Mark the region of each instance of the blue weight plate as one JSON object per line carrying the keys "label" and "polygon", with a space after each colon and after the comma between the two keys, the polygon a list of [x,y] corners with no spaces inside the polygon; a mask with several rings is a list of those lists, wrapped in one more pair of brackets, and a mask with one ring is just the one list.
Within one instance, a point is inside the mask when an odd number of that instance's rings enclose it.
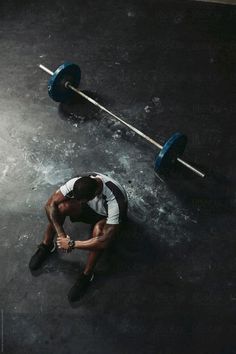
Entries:
{"label": "blue weight plate", "polygon": [[65,64],[60,65],[51,77],[48,82],[48,93],[49,95],[54,101],[59,102],[64,102],[71,98],[71,97],[75,95],[75,93],[71,90],[70,89],[65,87],[65,83],[68,82],[73,86],[77,88],[79,85],[81,77],[81,71],[78,65],[68,62],[63,63]]}
{"label": "blue weight plate", "polygon": [[187,142],[187,137],[184,135],[180,133],[174,133],[170,138],[164,145],[162,149],[155,159],[155,170],[156,172],[161,173],[168,172],[175,163],[178,157],[180,157],[183,153],[185,149]]}

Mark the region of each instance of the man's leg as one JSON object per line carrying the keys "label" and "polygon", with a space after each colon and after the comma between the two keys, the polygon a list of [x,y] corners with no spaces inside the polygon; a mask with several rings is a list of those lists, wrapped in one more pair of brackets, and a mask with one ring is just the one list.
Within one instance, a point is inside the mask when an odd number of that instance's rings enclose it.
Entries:
{"label": "man's leg", "polygon": [[[53,225],[49,222],[46,229],[42,243],[38,246],[38,250],[36,252],[32,257],[29,264],[29,268],[33,271],[37,270],[42,264],[44,261],[50,254],[55,248],[53,242],[53,240],[55,236],[55,230]],[[63,225],[64,222],[67,215],[68,216],[79,217],[79,215],[81,211],[81,204],[73,200],[74,201],[68,201],[61,203],[58,205],[58,209],[62,225]]]}
{"label": "man's leg", "polygon": [[[88,275],[93,273],[94,268],[103,251],[101,250],[97,251],[90,251],[88,257],[86,265],[84,270],[84,274]],[[103,232],[103,229],[106,223],[106,221],[107,220],[103,219],[98,222],[95,225],[92,231],[92,238],[102,236]]]}
{"label": "man's leg", "polygon": [[[102,254],[103,250],[98,250],[96,251],[90,251],[88,257],[86,265],[84,270],[80,275],[78,279],[74,285],[70,290],[68,294],[68,298],[70,302],[78,301],[84,294],[89,286],[93,278],[93,271],[96,264],[98,260]],[[101,219],[103,220],[98,221],[93,228],[91,237],[98,237],[102,236],[103,232],[103,229],[106,224],[106,219]]]}
{"label": "man's leg", "polygon": [[50,222],[47,226],[46,230],[44,234],[43,243],[44,244],[48,246],[50,246],[55,236],[55,230],[52,224]]}
{"label": "man's leg", "polygon": [[[50,246],[52,243],[55,236],[55,231],[54,227],[50,222],[47,226],[42,243],[48,246]],[[61,222],[63,226],[66,216],[66,215],[61,214]]]}

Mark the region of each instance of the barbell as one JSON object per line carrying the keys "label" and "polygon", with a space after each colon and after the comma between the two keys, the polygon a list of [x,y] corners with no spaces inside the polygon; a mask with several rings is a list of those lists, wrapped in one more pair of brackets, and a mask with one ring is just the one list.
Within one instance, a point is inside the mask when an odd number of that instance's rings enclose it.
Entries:
{"label": "barbell", "polygon": [[155,158],[155,163],[154,168],[156,172],[162,174],[170,170],[177,161],[184,166],[192,171],[200,177],[204,178],[205,174],[180,158],[183,154],[187,143],[187,136],[178,132],[173,134],[165,143],[163,146],[127,122],[110,111],[93,99],[78,89],[81,77],[81,71],[79,66],[70,62],[65,62],[57,68],[54,72],[41,64],[38,67],[51,76],[48,82],[48,94],[54,101],[64,103],[77,94],[81,96],[120,122],[160,150],[160,151]]}

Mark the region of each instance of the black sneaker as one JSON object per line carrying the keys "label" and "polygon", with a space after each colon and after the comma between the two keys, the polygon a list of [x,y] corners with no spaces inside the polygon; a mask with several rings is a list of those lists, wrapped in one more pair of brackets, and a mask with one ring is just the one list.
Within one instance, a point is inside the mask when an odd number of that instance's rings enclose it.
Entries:
{"label": "black sneaker", "polygon": [[87,289],[92,281],[94,277],[94,273],[92,274],[87,275],[83,273],[82,272],[74,285],[70,290],[68,294],[68,299],[70,302],[74,302],[79,300],[85,293]]}
{"label": "black sneaker", "polygon": [[38,246],[38,250],[36,252],[32,257],[29,263],[29,267],[31,271],[33,271],[37,270],[41,266],[44,261],[51,253],[55,251],[56,247],[56,243],[54,242],[50,245],[52,246],[48,246],[42,243]]}

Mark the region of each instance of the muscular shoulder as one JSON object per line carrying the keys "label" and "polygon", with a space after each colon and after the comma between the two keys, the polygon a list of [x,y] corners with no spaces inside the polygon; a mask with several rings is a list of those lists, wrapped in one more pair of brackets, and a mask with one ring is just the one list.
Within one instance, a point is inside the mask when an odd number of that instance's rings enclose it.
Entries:
{"label": "muscular shoulder", "polygon": [[48,206],[57,205],[61,203],[67,199],[67,197],[62,194],[60,190],[60,189],[58,190],[51,195],[51,196],[48,200],[46,204],[47,208]]}

